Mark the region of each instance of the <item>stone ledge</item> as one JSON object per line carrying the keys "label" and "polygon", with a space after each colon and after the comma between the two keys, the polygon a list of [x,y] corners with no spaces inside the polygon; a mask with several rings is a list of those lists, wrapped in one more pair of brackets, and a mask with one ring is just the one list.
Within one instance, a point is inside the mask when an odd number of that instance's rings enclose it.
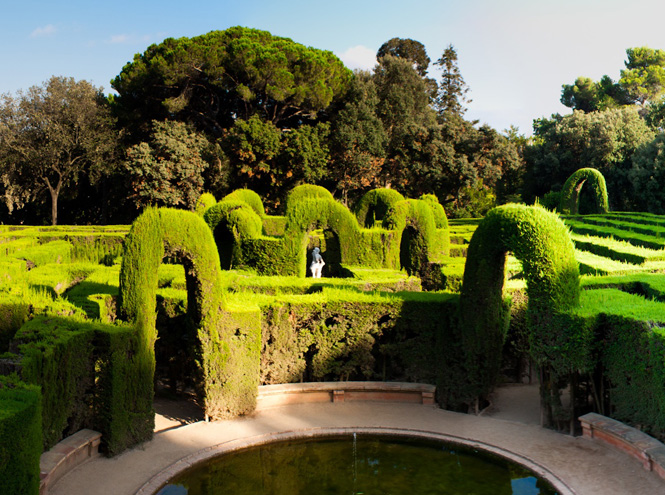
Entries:
{"label": "stone ledge", "polygon": [[259,387],[257,402],[257,410],[297,403],[361,401],[383,401],[416,403],[433,406],[435,402],[435,385],[401,382],[308,382],[302,383],[267,385]]}
{"label": "stone ledge", "polygon": [[665,480],[665,445],[647,434],[616,420],[594,413],[589,413],[579,418],[583,428],[583,436],[590,439],[596,439],[629,454],[639,460],[647,471],[653,471],[661,478]]}
{"label": "stone ledge", "polygon": [[88,429],[84,429],[64,439],[47,452],[42,453],[40,460],[40,495],[47,495],[50,486],[57,482],[61,477],[74,468],[86,461],[99,455],[98,449],[101,437],[101,433]]}

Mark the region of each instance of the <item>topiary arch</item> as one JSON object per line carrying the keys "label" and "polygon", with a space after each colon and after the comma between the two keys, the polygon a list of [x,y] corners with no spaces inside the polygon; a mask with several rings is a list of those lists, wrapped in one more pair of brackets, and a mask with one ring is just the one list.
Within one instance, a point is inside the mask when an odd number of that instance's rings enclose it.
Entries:
{"label": "topiary arch", "polygon": [[405,200],[404,196],[395,190],[387,188],[379,188],[368,191],[360,200],[355,208],[355,213],[359,224],[367,228],[373,227],[375,222],[383,220],[390,208],[395,204],[401,201]]}
{"label": "topiary arch", "polygon": [[496,383],[500,366],[501,353],[508,322],[508,309],[504,303],[503,294],[506,255],[509,251],[521,262],[527,286],[528,304],[527,312],[532,344],[547,338],[546,333],[551,330],[548,322],[554,314],[575,307],[579,304],[579,271],[572,242],[566,227],[557,215],[542,208],[511,204],[492,209],[479,225],[472,238],[468,250],[460,301],[462,340],[467,357],[466,362],[470,383],[475,385],[476,397],[486,395]]}
{"label": "topiary arch", "polygon": [[306,260],[307,232],[319,228],[329,229],[338,237],[340,248],[341,262],[351,264],[357,262],[358,258],[357,251],[362,244],[359,227],[356,219],[350,211],[343,205],[332,199],[318,198],[312,198],[293,202],[289,206],[284,236],[286,258],[294,260],[292,275],[306,276]]}
{"label": "topiary arch", "polygon": [[595,207],[594,213],[603,214],[609,211],[608,195],[604,176],[597,170],[593,168],[582,168],[573,173],[567,180],[564,185],[562,190],[560,204],[560,212],[567,214],[578,214],[579,208],[579,197],[583,186],[587,183],[591,187],[594,199]]}
{"label": "topiary arch", "polygon": [[399,236],[400,252],[400,264],[410,275],[419,274],[427,263],[435,229],[435,221],[429,201],[409,199],[400,201],[392,205],[386,214],[384,220],[384,226],[388,229],[395,230]]}
{"label": "topiary arch", "polygon": [[154,346],[157,336],[155,308],[159,266],[166,255],[180,260],[185,268],[188,303],[188,314],[198,327],[203,402],[206,416],[214,418],[230,417],[249,412],[255,407],[259,373],[260,332],[238,329],[226,323],[225,303],[218,252],[210,228],[197,214],[181,210],[152,208],[145,211],[133,224],[125,241],[125,248],[120,275],[120,310],[123,317],[135,324],[139,344],[136,358],[140,376],[126,378],[134,380],[141,389],[138,394],[138,413],[144,417],[154,418],[152,407],[155,364]]}

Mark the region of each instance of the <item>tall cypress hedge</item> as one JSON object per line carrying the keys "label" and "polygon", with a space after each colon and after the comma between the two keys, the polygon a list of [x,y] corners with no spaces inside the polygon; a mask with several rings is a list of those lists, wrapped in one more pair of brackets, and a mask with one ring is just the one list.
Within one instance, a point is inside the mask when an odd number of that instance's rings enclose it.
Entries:
{"label": "tall cypress hedge", "polygon": [[[122,316],[135,324],[139,340],[139,350],[136,357],[141,367],[137,381],[146,385],[141,397],[140,414],[152,415],[153,381],[155,365],[154,344],[157,337],[155,308],[159,265],[165,256],[175,257],[181,260],[185,268],[188,297],[188,315],[198,326],[203,397],[206,415],[215,418],[230,417],[252,411],[257,392],[260,336],[256,327],[249,325],[241,329],[233,324],[226,324],[225,299],[222,286],[219,256],[210,228],[199,216],[186,211],[169,209],[147,209],[134,223],[127,237],[120,277],[120,308]],[[249,378],[239,377],[237,367],[243,370]],[[249,365],[256,362],[254,371]]]}
{"label": "tall cypress hedge", "polygon": [[506,253],[510,252],[522,263],[527,285],[528,305],[527,314],[535,358],[542,363],[554,358],[555,346],[548,343],[557,341],[557,335],[551,335],[553,318],[558,313],[579,305],[579,272],[573,245],[567,229],[558,216],[542,208],[511,204],[492,209],[478,226],[469,245],[460,302],[460,319],[469,381],[476,396],[485,396],[495,384],[498,376],[502,349],[508,322],[508,310],[503,298]]}
{"label": "tall cypress hedge", "polygon": [[560,210],[563,213],[577,215],[579,210],[579,196],[583,186],[591,188],[594,199],[595,212],[592,213],[601,214],[608,213],[609,209],[608,195],[605,178],[597,169],[591,168],[582,168],[573,173],[566,181],[562,189],[561,195]]}

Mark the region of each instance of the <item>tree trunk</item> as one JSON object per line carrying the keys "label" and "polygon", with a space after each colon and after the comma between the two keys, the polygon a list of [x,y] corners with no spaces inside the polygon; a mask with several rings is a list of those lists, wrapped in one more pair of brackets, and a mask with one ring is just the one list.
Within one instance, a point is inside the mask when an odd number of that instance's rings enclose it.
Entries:
{"label": "tree trunk", "polygon": [[52,224],[53,226],[57,225],[58,198],[62,183],[61,178],[58,182],[55,188],[51,185],[51,183],[47,177],[46,182],[50,192],[52,205],[51,204]]}

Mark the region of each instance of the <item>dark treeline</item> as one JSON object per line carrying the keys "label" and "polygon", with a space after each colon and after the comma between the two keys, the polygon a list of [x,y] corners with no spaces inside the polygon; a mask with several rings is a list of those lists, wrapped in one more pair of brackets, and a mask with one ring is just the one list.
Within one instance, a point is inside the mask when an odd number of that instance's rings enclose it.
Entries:
{"label": "dark treeline", "polygon": [[[87,82],[59,76],[14,95],[3,95],[0,105],[0,193],[5,197],[0,208],[1,223],[130,223],[147,204],[193,209],[199,194],[209,192],[219,199],[236,188],[248,187],[262,196],[271,212],[279,213],[288,190],[301,183],[319,184],[331,190],[337,199],[351,205],[370,188],[390,187],[411,198],[433,192],[452,216],[479,216],[498,203],[552,198],[570,173],[583,166],[594,166],[606,175],[613,208],[664,209],[651,185],[660,157],[660,94],[651,76],[640,79],[639,68],[663,65],[659,51],[629,50],[629,63],[618,84],[606,77],[598,83],[582,78],[563,88],[562,101],[578,111],[564,117],[557,115],[535,121],[533,140],[519,135],[517,129],[500,132],[465,118],[469,90],[459,70],[454,46],[448,46],[433,64],[420,41],[394,38],[380,46],[373,72],[349,71],[334,54],[253,29],[237,27],[192,38],[168,39],[135,56],[111,83],[117,95],[106,96]],[[653,191],[652,198],[634,194],[634,189]]]}

